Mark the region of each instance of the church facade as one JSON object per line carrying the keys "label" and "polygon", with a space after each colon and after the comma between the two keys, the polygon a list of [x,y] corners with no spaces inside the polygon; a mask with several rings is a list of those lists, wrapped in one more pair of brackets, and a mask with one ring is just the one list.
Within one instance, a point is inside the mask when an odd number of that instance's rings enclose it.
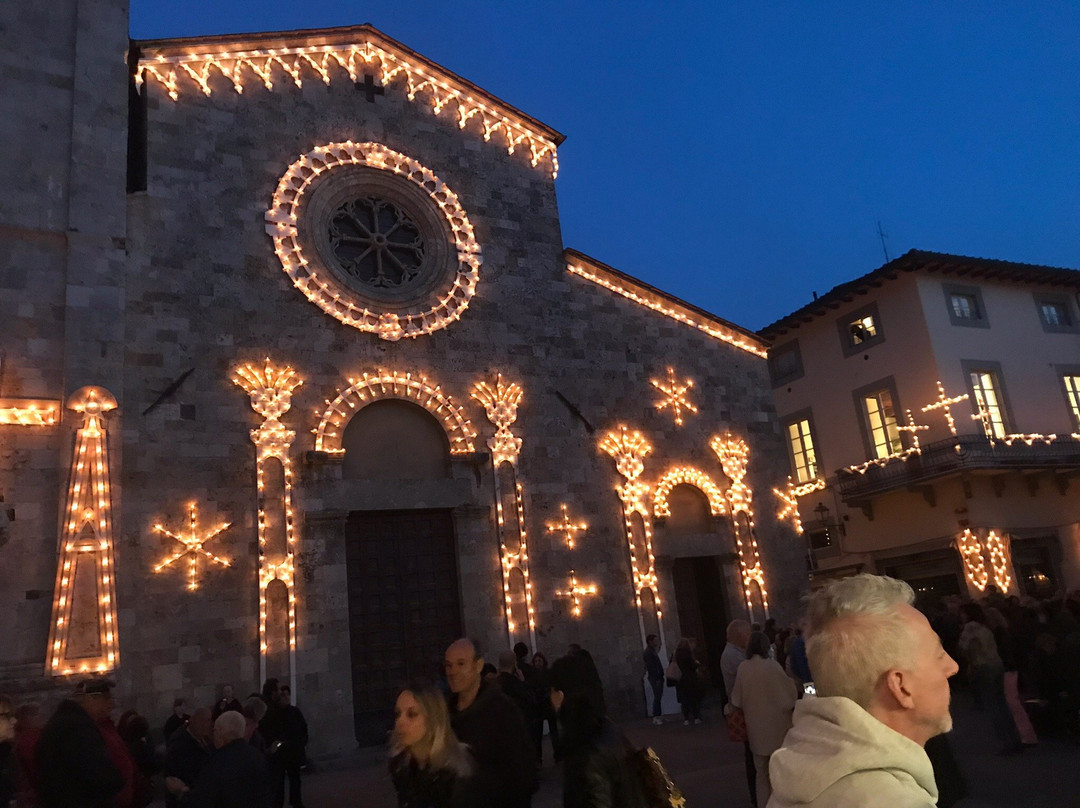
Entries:
{"label": "church facade", "polygon": [[0,101],[18,146],[4,157],[14,190],[0,210],[7,246],[0,260],[0,489],[4,513],[0,603],[0,688],[35,695],[63,690],[74,676],[101,670],[118,679],[121,699],[151,717],[165,714],[175,696],[210,704],[224,682],[247,693],[270,675],[289,683],[314,726],[313,754],[331,755],[384,740],[396,687],[409,677],[437,675],[444,647],[458,635],[475,636],[492,656],[520,641],[554,659],[575,641],[593,652],[620,714],[641,713],[641,651],[646,634],[661,634],[669,653],[680,636],[698,637],[703,657],[719,659],[724,624],[734,617],[793,619],[807,578],[801,546],[776,506],[787,472],[760,338],[562,245],[555,190],[559,133],[369,27],[127,43],[125,2],[58,3],[47,27],[27,8],[18,24],[50,31],[48,46],[30,55],[28,42],[4,43],[15,92]]}

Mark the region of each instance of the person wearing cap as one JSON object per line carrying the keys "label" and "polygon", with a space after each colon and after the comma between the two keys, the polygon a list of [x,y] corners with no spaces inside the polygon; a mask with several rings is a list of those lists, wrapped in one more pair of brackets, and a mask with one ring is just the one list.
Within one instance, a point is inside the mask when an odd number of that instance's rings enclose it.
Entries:
{"label": "person wearing cap", "polygon": [[37,792],[41,808],[111,808],[119,804],[117,798],[126,786],[124,775],[111,756],[99,722],[107,719],[113,708],[112,682],[102,679],[93,679],[79,683],[72,698],[63,700],[42,731],[35,755]]}

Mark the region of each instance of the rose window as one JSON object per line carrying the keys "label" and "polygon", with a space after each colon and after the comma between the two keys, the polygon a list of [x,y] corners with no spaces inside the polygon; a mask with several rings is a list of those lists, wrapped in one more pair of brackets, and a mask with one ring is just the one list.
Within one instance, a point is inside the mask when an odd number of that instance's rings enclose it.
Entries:
{"label": "rose window", "polygon": [[329,245],[342,271],[352,278],[372,287],[387,289],[399,288],[408,284],[419,273],[424,257],[424,241],[418,227],[400,207],[386,200],[364,197],[343,203],[331,216],[328,227]]}

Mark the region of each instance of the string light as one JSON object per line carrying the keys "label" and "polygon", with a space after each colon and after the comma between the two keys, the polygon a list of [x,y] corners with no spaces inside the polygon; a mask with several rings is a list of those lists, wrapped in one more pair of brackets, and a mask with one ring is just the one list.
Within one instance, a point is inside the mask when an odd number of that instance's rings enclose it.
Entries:
{"label": "string light", "polygon": [[677,485],[688,484],[697,488],[707,497],[711,516],[721,515],[726,511],[724,494],[708,475],[695,468],[687,466],[679,466],[670,470],[663,475],[657,484],[653,497],[654,514],[658,518],[670,517],[669,495]]}
{"label": "string light", "polygon": [[310,73],[327,85],[344,70],[352,82],[358,82],[362,71],[378,63],[379,83],[385,87],[400,76],[404,81],[408,100],[413,101],[423,94],[436,116],[449,107],[455,109],[458,127],[463,130],[475,117],[487,143],[497,136],[505,140],[508,153],[512,155],[520,149],[527,153],[533,168],[546,161],[553,179],[558,175],[557,147],[551,134],[539,131],[532,122],[505,105],[495,106],[475,97],[475,90],[431,63],[422,65],[370,34],[362,41],[349,44],[278,48],[267,50],[219,51],[210,53],[148,54],[140,60],[136,80],[139,87],[148,78],[153,78],[165,88],[173,101],[178,100],[181,88],[180,79],[190,79],[208,97],[214,89],[210,82],[216,72],[228,80],[237,93],[243,93],[246,79],[255,78],[268,90],[274,90],[273,73],[279,68],[297,88],[302,86],[304,73]]}
{"label": "string light", "polygon": [[[512,612],[515,594],[512,590],[513,570],[517,569],[522,574],[523,590],[515,597],[523,597],[526,608],[529,644],[536,651],[535,634],[535,617],[533,608],[522,487],[517,478],[517,462],[523,440],[513,435],[509,428],[516,420],[518,407],[523,399],[523,389],[516,383],[505,384],[498,373],[495,386],[480,381],[474,385],[471,396],[484,406],[488,419],[497,428],[494,435],[487,443],[492,452],[493,481],[503,577],[504,602],[510,647],[514,645],[517,625]],[[503,492],[500,470],[505,465],[506,474],[514,485],[517,530],[515,535],[506,525],[503,510]],[[510,540],[516,540],[517,550],[510,550]]]}
{"label": "string light", "polygon": [[462,410],[449,395],[442,393],[439,386],[433,386],[424,375],[377,370],[374,374],[364,373],[360,379],[349,378],[350,387],[339,393],[333,401],[326,401],[327,407],[314,433],[316,437],[315,450],[341,456],[345,451],[341,445],[343,424],[352,417],[353,411],[377,400],[387,398],[412,399],[441,421],[450,441],[451,454],[469,454],[475,451],[473,441],[476,436],[474,429]]}
{"label": "string light", "polygon": [[[323,145],[302,156],[288,168],[275,190],[271,206],[265,213],[266,231],[272,238],[278,259],[295,286],[312,302],[341,323],[390,341],[421,336],[442,329],[460,318],[474,294],[481,264],[481,249],[475,238],[473,228],[455,193],[432,172],[416,161],[377,143],[356,143],[349,141]],[[456,248],[458,269],[453,283],[432,308],[401,313],[375,312],[351,302],[352,293],[328,272],[320,273],[321,262],[305,255],[298,227],[302,199],[318,176],[338,166],[361,165],[394,173],[416,184],[428,195],[444,215]]]}
{"label": "string light", "polygon": [[[617,431],[608,432],[600,441],[599,448],[615,460],[618,472],[626,481],[615,487],[623,506],[624,526],[630,556],[636,605],[642,642],[646,637],[641,595],[646,588],[652,593],[661,646],[665,645],[661,606],[652,543],[652,527],[647,505],[649,487],[638,479],[644,470],[644,459],[653,449],[640,432],[627,430],[626,426],[620,426]],[[636,514],[642,526],[642,537],[646,558],[640,558],[635,548],[635,535],[633,518]]]}
{"label": "string light", "polygon": [[847,471],[860,474],[865,474],[871,467],[883,467],[895,460],[899,460],[905,462],[915,456],[921,455],[921,449],[917,447],[913,447],[902,451],[892,453],[884,457],[872,459],[861,464],[846,467]]}
{"label": "string light", "polygon": [[[249,364],[237,368],[233,382],[248,393],[252,409],[265,419],[263,424],[249,433],[256,448],[256,477],[258,502],[260,679],[265,680],[270,642],[267,633],[267,588],[272,581],[280,580],[286,588],[290,679],[292,687],[296,689],[296,601],[294,583],[294,561],[296,550],[296,539],[292,501],[293,479],[290,450],[296,432],[285,428],[280,419],[291,407],[293,391],[303,383],[291,367],[275,367],[267,357],[262,368]],[[282,470],[282,511],[284,515],[285,550],[283,554],[270,555],[265,501],[267,469],[270,459],[278,459]]]}
{"label": "string light", "polygon": [[658,293],[648,297],[628,287],[625,282],[608,272],[595,266],[590,269],[575,263],[568,263],[567,268],[569,272],[616,293],[638,304],[695,328],[714,338],[764,359],[768,354],[764,343],[749,338],[740,334],[733,329],[726,329],[714,322],[710,323],[690,316],[660,300]]}
{"label": "string light", "polygon": [[[114,670],[119,664],[118,633],[109,475],[110,471],[104,415],[118,406],[115,397],[100,387],[84,387],[73,393],[67,406],[82,415],[83,421],[77,433],[60,548],[49,641],[48,670],[55,676]],[[98,635],[97,656],[74,657],[70,644],[73,623],[85,621],[91,614],[95,619]],[[97,578],[95,603],[87,602],[74,587],[78,570],[85,565],[93,565]]]}
{"label": "string light", "polygon": [[0,425],[29,426],[53,426],[59,421],[59,401],[43,400],[0,399]]}
{"label": "string light", "polygon": [[550,522],[546,523],[546,530],[550,533],[562,533],[568,549],[573,550],[575,547],[575,534],[581,532],[585,532],[589,526],[584,522],[574,522],[570,519],[567,507],[565,503],[561,503],[561,511],[562,517],[561,522],[554,523]]}
{"label": "string light", "polygon": [[790,520],[796,535],[802,535],[804,531],[802,525],[796,488],[790,475],[784,489],[772,488],[773,492],[781,502],[781,507],[777,513],[778,521]]}
{"label": "string light", "polygon": [[505,386],[499,373],[494,388],[483,382],[479,382],[474,387],[471,397],[483,405],[488,418],[497,428],[495,435],[487,442],[492,452],[493,462],[496,468],[503,462],[516,464],[523,439],[514,436],[508,427],[517,419],[517,410],[523,395],[521,387],[514,382]]}
{"label": "string light", "polygon": [[982,554],[982,547],[978,539],[970,529],[966,529],[957,536],[957,547],[962,559],[968,580],[980,591],[984,591],[989,581],[989,577]]}
{"label": "string light", "polygon": [[793,486],[792,493],[797,497],[801,497],[819,490],[824,490],[827,486],[826,479],[819,478],[803,484]]}
{"label": "string light", "polygon": [[768,595],[756,537],[752,505],[752,491],[745,481],[749,457],[749,449],[745,441],[729,433],[712,439],[710,446],[719,459],[724,473],[732,481],[726,492],[729,512],[733,521],[737,550],[740,561],[746,601],[749,612],[753,615],[753,605],[751,583],[756,582],[760,590],[765,618],[769,616]]}
{"label": "string light", "polygon": [[160,524],[154,526],[155,531],[180,543],[184,547],[153,568],[155,573],[160,572],[182,558],[187,557],[189,561],[188,568],[188,589],[193,591],[197,589],[197,562],[200,555],[215,563],[228,567],[231,562],[206,550],[205,545],[229,527],[230,523],[223,523],[200,536],[197,526],[196,504],[192,501],[189,505],[188,535],[172,533]]}
{"label": "string light", "polygon": [[571,599],[571,614],[575,617],[580,617],[582,613],[580,597],[593,596],[598,593],[598,587],[594,584],[580,584],[577,580],[575,571],[571,568],[569,577],[570,583],[569,590],[556,590],[556,596],[561,597],[566,597]]}
{"label": "string light", "polygon": [[[955,424],[955,420],[951,411],[951,406],[968,399],[970,395],[966,394],[951,397],[947,397],[942,383],[939,379],[936,384],[938,389],[938,397],[936,401],[923,407],[921,411],[925,413],[934,410],[941,409],[945,416],[947,424],[951,433],[954,437],[958,434]],[[960,448],[958,443],[955,448],[958,452]]]}
{"label": "string light", "polygon": [[664,382],[651,378],[650,383],[665,396],[656,406],[658,410],[670,408],[673,415],[675,424],[680,427],[683,423],[682,411],[685,410],[696,415],[698,408],[688,400],[687,394],[693,383],[693,379],[686,379],[681,384],[676,380],[674,368],[667,368],[668,380]]}
{"label": "string light", "polygon": [[985,543],[995,584],[1003,595],[1008,592],[1012,582],[1010,571],[1011,565],[1009,541],[1007,537],[999,536],[996,531],[990,530],[986,538]]}

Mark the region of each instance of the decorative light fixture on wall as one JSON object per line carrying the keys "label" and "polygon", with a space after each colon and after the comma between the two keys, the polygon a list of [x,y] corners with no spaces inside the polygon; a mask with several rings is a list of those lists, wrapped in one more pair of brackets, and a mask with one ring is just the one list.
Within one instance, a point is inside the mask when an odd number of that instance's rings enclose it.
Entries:
{"label": "decorative light fixture on wall", "polygon": [[981,544],[977,536],[970,529],[966,529],[957,536],[957,549],[961,556],[964,565],[967,578],[980,592],[984,591],[989,581],[989,577],[983,557]]}
{"label": "decorative light fixture on wall", "polygon": [[598,588],[593,584],[580,584],[577,579],[575,571],[571,568],[569,577],[570,587],[566,590],[557,590],[555,595],[571,599],[571,614],[575,617],[581,617],[582,611],[580,597],[593,596],[598,593]]}
{"label": "decorative light fixture on wall", "polygon": [[316,437],[315,449],[333,455],[343,454],[341,430],[356,409],[377,400],[388,398],[412,400],[427,410],[441,422],[448,436],[451,454],[468,454],[475,451],[473,441],[476,437],[476,433],[463,411],[449,395],[443,393],[438,385],[432,385],[424,375],[379,370],[372,374],[364,373],[360,379],[349,378],[350,387],[339,393],[333,401],[327,401],[327,406],[314,433]]}
{"label": "decorative light fixture on wall", "polygon": [[[513,435],[509,427],[517,420],[517,411],[523,396],[522,388],[516,383],[505,384],[499,373],[495,385],[479,382],[474,385],[472,397],[483,405],[489,421],[496,426],[496,432],[488,442],[492,455],[493,481],[502,570],[504,601],[507,623],[509,646],[513,647],[518,626],[513,614],[514,599],[523,599],[527,618],[529,646],[536,651],[535,618],[529,569],[528,541],[525,519],[523,490],[517,474],[517,464],[523,439]],[[507,489],[512,486],[515,497],[514,527],[508,526],[503,501]],[[522,591],[515,592],[513,570],[520,571]]]}
{"label": "decorative light fixture on wall", "polygon": [[214,554],[205,549],[205,545],[229,527],[230,523],[223,523],[207,531],[200,534],[197,525],[196,505],[193,501],[189,506],[189,521],[187,533],[176,534],[166,529],[160,523],[154,526],[155,531],[180,543],[184,547],[154,567],[154,573],[160,572],[182,558],[188,557],[188,589],[193,591],[198,588],[197,577],[197,564],[200,556],[207,558],[212,562],[227,567],[231,565],[229,561]]}
{"label": "decorative light fixture on wall", "polygon": [[560,522],[550,522],[546,523],[546,530],[550,533],[559,533],[563,534],[564,540],[568,549],[573,550],[575,547],[575,534],[584,532],[589,528],[586,522],[575,522],[570,519],[565,502],[560,505],[562,518]]}
{"label": "decorative light fixture on wall", "polygon": [[[957,536],[956,545],[963,561],[966,575],[970,583],[980,592],[985,591],[992,577],[994,583],[1002,594],[1007,593],[1012,585],[1010,542],[1007,535],[999,535],[996,530],[990,529],[987,533],[986,538],[981,541],[972,530],[966,529]],[[983,552],[984,548],[989,558],[990,563],[988,571]]]}
{"label": "decorative light fixture on wall", "polygon": [[[117,408],[116,399],[104,388],[88,386],[79,389],[68,399],[67,406],[82,416],[82,424],[77,433],[60,546],[47,659],[49,672],[55,676],[87,672],[103,672],[115,669],[119,664],[114,548],[111,513],[110,470],[105,414]],[[94,581],[90,586],[76,587],[76,578]]]}
{"label": "decorative light fixture on wall", "polygon": [[732,519],[743,581],[745,598],[751,617],[754,611],[751,583],[756,583],[759,589],[765,618],[769,617],[769,606],[768,595],[756,537],[752,503],[752,490],[745,480],[749,458],[749,447],[742,439],[730,434],[713,437],[710,445],[720,461],[724,474],[732,481],[726,492],[729,513]]}
{"label": "decorative light fixture on wall", "polygon": [[[624,426],[620,426],[617,431],[608,432],[600,442],[599,448],[615,460],[617,469],[626,482],[615,487],[623,506],[624,526],[630,557],[635,597],[642,643],[644,643],[647,635],[642,610],[642,592],[647,589],[652,593],[660,641],[664,646],[664,636],[661,603],[652,544],[652,526],[647,504],[649,487],[638,479],[644,470],[644,459],[653,448],[639,431],[630,431]],[[640,527],[640,536],[635,536],[635,517]],[[643,555],[638,553],[635,544],[642,544]]]}
{"label": "decorative light fixture on wall", "polygon": [[153,49],[140,60],[135,77],[138,87],[149,77],[161,83],[175,102],[179,97],[182,79],[189,79],[208,97],[213,91],[211,81],[216,73],[228,80],[236,93],[243,93],[246,80],[254,79],[268,90],[274,90],[273,73],[280,69],[282,78],[301,88],[305,71],[328,85],[341,71],[354,83],[361,81],[360,74],[378,63],[379,83],[385,87],[399,77],[404,78],[406,94],[410,102],[423,95],[437,116],[446,108],[455,108],[458,127],[464,129],[474,117],[478,122],[485,142],[500,136],[510,155],[521,149],[529,155],[532,167],[546,161],[554,178],[558,172],[557,150],[553,133],[541,131],[535,122],[507,107],[497,109],[497,100],[485,101],[480,98],[481,91],[466,85],[452,74],[377,39],[372,32],[363,32],[360,40],[349,43],[235,50],[216,50],[200,53],[187,46],[182,52],[169,53],[163,48]]}
{"label": "decorative light fixture on wall", "polygon": [[52,400],[16,399],[0,398],[0,425],[29,426],[51,426],[57,424],[59,420],[59,402]]}
{"label": "decorative light fixture on wall", "polygon": [[694,383],[692,379],[685,379],[680,383],[676,378],[674,368],[667,367],[667,381],[662,381],[655,379],[650,380],[651,385],[663,394],[663,398],[656,405],[658,410],[670,408],[676,426],[681,426],[683,422],[682,414],[684,410],[693,414],[698,412],[697,407],[689,401],[688,394]]}
{"label": "decorative light fixture on wall", "polygon": [[796,535],[803,535],[803,527],[799,509],[798,496],[792,479],[789,475],[785,489],[772,488],[773,492],[781,502],[781,506],[777,513],[778,521],[790,520]]}
{"label": "decorative light fixture on wall", "polygon": [[657,483],[653,496],[654,515],[658,518],[670,517],[669,495],[677,485],[686,484],[696,487],[707,497],[711,516],[723,515],[726,511],[724,494],[712,479],[702,471],[689,466],[677,466],[666,472]]}
{"label": "decorative light fixture on wall", "polygon": [[[262,368],[249,364],[237,368],[233,382],[248,392],[252,409],[265,419],[262,425],[249,433],[256,448],[256,479],[258,499],[260,681],[265,680],[267,671],[267,656],[273,640],[267,636],[267,589],[272,581],[279,580],[285,585],[287,596],[289,665],[291,687],[296,690],[296,599],[294,583],[294,560],[296,552],[296,540],[292,502],[293,479],[290,452],[296,431],[286,429],[280,419],[291,407],[293,391],[303,383],[291,367],[275,367],[267,357]],[[265,496],[268,475],[279,473],[269,462],[274,459],[280,462],[283,525],[275,526],[284,533],[284,549],[270,553],[270,526],[267,519]]]}

